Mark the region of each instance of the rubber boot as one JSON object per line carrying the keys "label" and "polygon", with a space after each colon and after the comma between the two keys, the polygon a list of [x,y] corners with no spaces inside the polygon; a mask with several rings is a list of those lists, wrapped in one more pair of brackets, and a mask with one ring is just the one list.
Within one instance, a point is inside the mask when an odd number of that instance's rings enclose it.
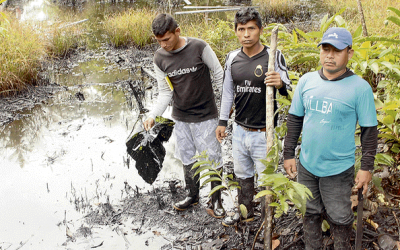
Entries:
{"label": "rubber boot", "polygon": [[232,226],[234,225],[241,220],[243,222],[249,222],[254,220],[254,210],[252,202],[254,193],[254,176],[249,178],[243,179],[238,179],[239,186],[241,187],[238,191],[238,201],[239,205],[242,204],[246,206],[247,212],[247,217],[245,218],[242,217],[240,212],[236,209],[235,209],[234,213],[228,214],[224,219],[222,223],[225,226]]}
{"label": "rubber boot", "polygon": [[[211,199],[207,208],[207,213],[211,216],[215,218],[223,218],[225,215],[225,211],[222,205],[221,198],[221,189],[218,190],[211,195]],[[221,181],[212,181],[211,184],[211,190],[220,185],[221,185]]]}
{"label": "rubber boot", "polygon": [[334,247],[335,250],[350,250],[351,248],[350,240],[350,236],[352,232],[352,224],[348,225],[337,225],[333,223],[329,223],[332,225],[330,225],[331,231],[333,235]]}
{"label": "rubber boot", "polygon": [[189,191],[187,197],[183,200],[176,203],[172,206],[177,210],[182,211],[186,210],[190,206],[198,204],[199,200],[199,175],[194,176],[195,170],[191,169],[194,164],[194,163],[188,165],[184,165],[184,176],[186,185],[186,189]]}
{"label": "rubber boot", "polygon": [[323,241],[322,234],[322,219],[321,214],[311,214],[313,215],[308,215],[304,216],[303,222],[303,226],[305,245],[305,249],[308,250],[317,250],[322,249],[322,239]]}
{"label": "rubber boot", "polygon": [[242,221],[245,222],[253,221],[254,219],[254,210],[253,203],[252,203],[255,190],[254,185],[254,176],[249,178],[243,179],[239,179],[239,184],[241,187],[241,192],[239,192],[238,200],[239,204],[244,204],[247,210],[247,217],[245,218],[244,219],[242,214]]}

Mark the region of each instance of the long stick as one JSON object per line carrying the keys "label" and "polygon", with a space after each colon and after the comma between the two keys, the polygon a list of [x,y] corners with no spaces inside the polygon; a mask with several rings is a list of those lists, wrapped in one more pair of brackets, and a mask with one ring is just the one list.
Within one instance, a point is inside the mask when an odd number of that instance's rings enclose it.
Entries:
{"label": "long stick", "polygon": [[357,0],[358,8],[359,12],[362,25],[363,31],[363,35],[364,37],[368,37],[368,34],[365,20],[363,12],[362,3],[361,5],[361,0]]}
{"label": "long stick", "polygon": [[[273,86],[266,86],[266,130],[267,150],[267,154],[273,146],[274,134],[274,98],[273,94],[274,92]],[[272,196],[268,194],[265,198],[265,214],[264,223],[265,227],[264,234],[264,250],[272,250],[272,231],[273,227],[272,223],[273,217],[273,208],[268,205],[272,202]],[[268,72],[275,71],[275,57],[277,44],[278,30],[278,25],[271,31],[271,40],[269,57],[268,68]],[[265,188],[269,191],[270,186]]]}

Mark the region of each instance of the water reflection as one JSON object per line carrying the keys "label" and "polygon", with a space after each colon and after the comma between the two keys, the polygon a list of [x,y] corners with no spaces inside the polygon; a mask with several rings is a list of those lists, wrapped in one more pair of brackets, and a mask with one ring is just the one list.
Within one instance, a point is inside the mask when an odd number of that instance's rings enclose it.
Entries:
{"label": "water reflection", "polygon": [[[85,214],[95,208],[95,204],[108,201],[115,205],[128,194],[123,192],[125,182],[144,190],[154,188],[142,180],[135,169],[133,159],[128,169],[125,142],[137,118],[136,102],[132,100],[127,90],[128,86],[114,84],[112,85],[91,85],[57,93],[48,103],[39,105],[33,109],[22,113],[23,119],[17,120],[3,127],[0,132],[0,171],[2,175],[0,190],[2,201],[0,208],[0,235],[15,247],[23,240],[28,240],[31,244],[29,249],[53,249],[66,241],[65,226],[61,223],[67,216],[68,225],[71,230],[76,230],[80,225],[72,224]],[[180,174],[170,170],[172,166],[178,166],[173,158],[171,150],[167,150],[166,166],[155,185],[162,185],[163,180],[173,177],[180,178]],[[84,97],[84,101],[77,100],[76,95],[79,91]]]}

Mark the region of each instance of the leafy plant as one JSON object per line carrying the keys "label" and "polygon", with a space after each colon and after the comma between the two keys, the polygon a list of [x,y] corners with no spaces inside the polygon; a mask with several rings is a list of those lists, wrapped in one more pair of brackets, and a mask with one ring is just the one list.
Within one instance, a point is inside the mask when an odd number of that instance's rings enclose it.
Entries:
{"label": "leafy plant", "polygon": [[[222,167],[218,168],[219,167],[216,162],[210,160],[205,150],[200,155],[196,155],[194,158],[199,160],[192,166],[192,169],[197,169],[193,176],[200,175],[199,180],[206,179],[202,184],[202,187],[209,183],[213,181],[221,181],[221,185],[219,185],[213,188],[208,195],[209,197],[217,191],[223,189],[227,190],[230,198],[234,201],[234,197],[233,196],[232,191],[240,187],[237,182],[233,180],[233,174],[225,174]],[[247,215],[247,210],[243,203],[241,207],[239,203],[238,211],[243,211],[242,214],[246,219]]]}
{"label": "leafy plant", "polygon": [[288,200],[292,202],[299,211],[304,215],[306,207],[306,202],[312,195],[311,191],[304,185],[289,179],[281,173],[276,173],[280,157],[279,152],[282,152],[282,144],[278,137],[279,131],[277,133],[276,131],[273,145],[267,155],[267,158],[261,161],[266,167],[259,180],[261,182],[260,186],[265,187],[270,187],[270,190],[261,190],[256,196],[256,198],[262,197],[266,195],[272,195],[274,202],[269,205],[275,207],[275,217],[280,217],[283,213],[287,213],[289,206],[287,202]]}

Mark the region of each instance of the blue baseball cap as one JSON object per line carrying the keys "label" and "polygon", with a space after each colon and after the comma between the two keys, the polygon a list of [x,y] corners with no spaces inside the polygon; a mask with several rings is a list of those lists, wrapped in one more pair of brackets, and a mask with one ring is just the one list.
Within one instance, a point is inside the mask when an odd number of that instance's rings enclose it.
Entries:
{"label": "blue baseball cap", "polygon": [[352,45],[352,36],[350,32],[344,28],[336,27],[332,27],[334,28],[329,28],[324,34],[321,42],[319,43],[317,47],[318,47],[323,44],[329,44],[340,50],[342,50],[346,48],[347,47]]}

